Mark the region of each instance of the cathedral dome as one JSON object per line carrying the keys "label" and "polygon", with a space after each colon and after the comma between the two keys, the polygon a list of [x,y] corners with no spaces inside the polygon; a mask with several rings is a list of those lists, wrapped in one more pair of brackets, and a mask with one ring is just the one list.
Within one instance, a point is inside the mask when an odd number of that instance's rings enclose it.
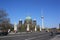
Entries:
{"label": "cathedral dome", "polygon": [[27,16],[25,20],[27,23],[31,22],[32,20],[30,16]]}
{"label": "cathedral dome", "polygon": [[27,15],[26,20],[31,20],[31,18],[32,17],[28,16]]}

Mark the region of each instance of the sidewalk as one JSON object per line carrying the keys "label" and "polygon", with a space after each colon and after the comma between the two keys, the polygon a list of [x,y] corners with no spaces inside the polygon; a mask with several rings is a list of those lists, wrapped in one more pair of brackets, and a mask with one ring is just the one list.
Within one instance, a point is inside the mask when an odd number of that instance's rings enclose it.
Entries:
{"label": "sidewalk", "polygon": [[23,33],[23,34],[27,32],[18,32],[16,33],[12,32],[8,33],[11,34],[19,34]]}
{"label": "sidewalk", "polygon": [[53,39],[49,39],[52,40],[60,40],[60,35],[56,35]]}

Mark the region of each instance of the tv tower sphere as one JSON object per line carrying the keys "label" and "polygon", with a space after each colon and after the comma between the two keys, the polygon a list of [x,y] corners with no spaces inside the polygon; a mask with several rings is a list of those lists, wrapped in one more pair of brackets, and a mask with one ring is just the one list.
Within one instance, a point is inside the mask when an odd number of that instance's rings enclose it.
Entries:
{"label": "tv tower sphere", "polygon": [[45,16],[41,16],[42,20],[44,17]]}

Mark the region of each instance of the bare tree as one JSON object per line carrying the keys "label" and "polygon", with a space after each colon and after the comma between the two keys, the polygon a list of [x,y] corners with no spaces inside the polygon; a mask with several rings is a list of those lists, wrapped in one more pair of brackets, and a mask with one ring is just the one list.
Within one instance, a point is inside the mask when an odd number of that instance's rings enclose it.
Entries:
{"label": "bare tree", "polygon": [[0,26],[7,28],[8,28],[9,25],[10,27],[10,18],[9,20],[8,15],[6,11],[4,10],[0,10]]}

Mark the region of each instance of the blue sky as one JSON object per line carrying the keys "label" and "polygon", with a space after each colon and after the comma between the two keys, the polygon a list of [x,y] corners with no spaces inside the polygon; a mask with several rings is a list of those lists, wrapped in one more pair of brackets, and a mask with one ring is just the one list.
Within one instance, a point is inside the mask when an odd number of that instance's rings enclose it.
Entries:
{"label": "blue sky", "polygon": [[0,9],[2,9],[6,10],[6,11],[9,15],[9,17],[11,21],[11,23],[13,23],[14,25],[15,22],[18,23],[19,19],[25,20],[26,17],[29,16],[33,19],[36,19],[37,20],[37,24],[41,25],[41,15],[42,15],[41,11],[43,10],[44,22],[45,27],[57,27],[60,22],[60,0],[0,0]]}

